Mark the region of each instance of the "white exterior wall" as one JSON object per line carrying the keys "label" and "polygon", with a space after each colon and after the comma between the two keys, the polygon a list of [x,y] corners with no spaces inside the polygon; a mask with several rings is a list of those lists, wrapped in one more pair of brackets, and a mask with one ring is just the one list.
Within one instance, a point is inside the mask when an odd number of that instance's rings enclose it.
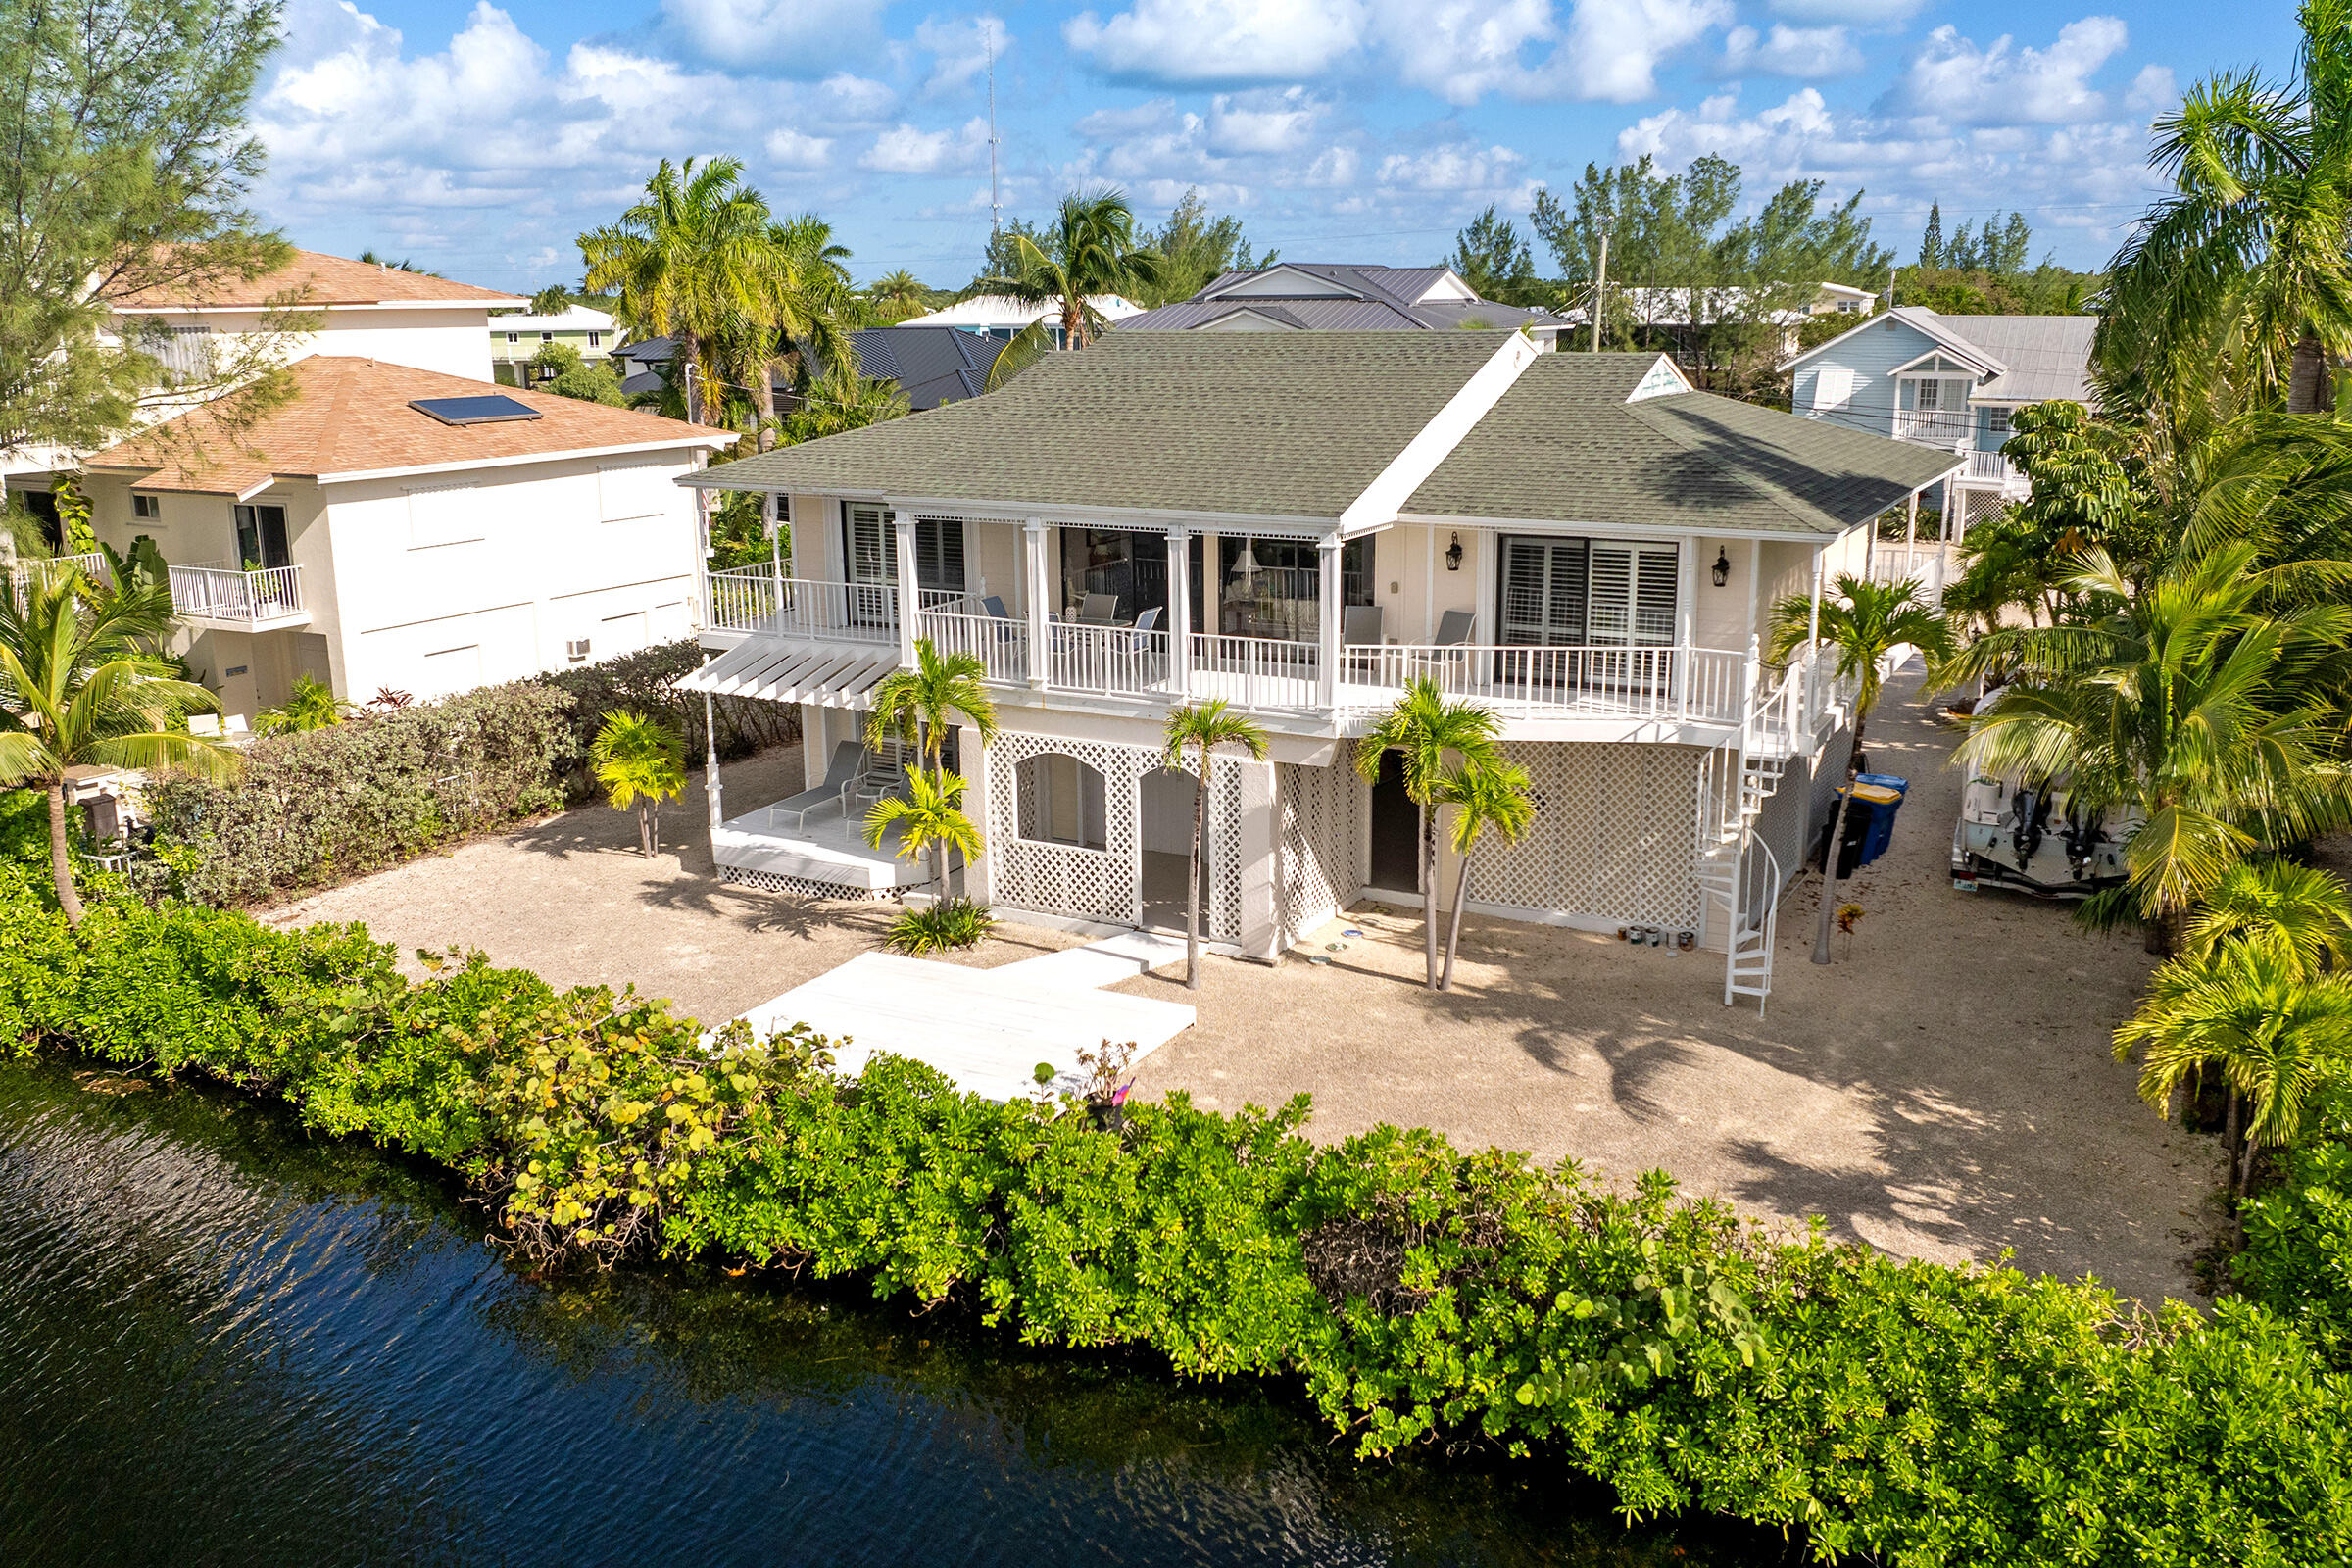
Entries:
{"label": "white exterior wall", "polygon": [[[286,362],[316,354],[371,359],[482,381],[492,379],[492,356],[489,338],[489,304],[322,307],[308,308],[317,322],[317,330],[284,336],[281,357]],[[264,331],[264,312],[257,310],[222,310],[144,312],[117,318],[118,329],[152,319],[170,326],[208,326],[216,338],[233,341]]]}
{"label": "white exterior wall", "polygon": [[[318,589],[305,576],[316,628],[328,634],[336,649],[335,686],[341,695],[364,700],[383,685],[428,697],[567,665],[566,642],[586,638],[591,662],[690,635],[697,550],[693,494],[671,482],[696,466],[689,454],[671,453],[578,457],[459,473],[359,481],[326,486],[332,562]],[[471,483],[463,505],[470,527],[418,521],[441,503],[417,499],[438,487]],[[643,470],[627,482],[626,517],[606,518],[605,493],[613,486],[600,468]]]}

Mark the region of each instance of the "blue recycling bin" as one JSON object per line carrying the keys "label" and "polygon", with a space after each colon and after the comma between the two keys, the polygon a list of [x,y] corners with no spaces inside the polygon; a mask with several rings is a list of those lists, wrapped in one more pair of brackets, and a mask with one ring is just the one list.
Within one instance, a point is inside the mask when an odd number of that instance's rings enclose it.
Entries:
{"label": "blue recycling bin", "polygon": [[[1889,847],[1897,813],[1907,790],[1907,779],[1892,775],[1865,773],[1856,775],[1855,785],[1871,787],[1857,790],[1854,806],[1868,808],[1870,814],[1869,826],[1863,837],[1860,864],[1873,863]],[[1890,792],[1891,801],[1883,797]]]}

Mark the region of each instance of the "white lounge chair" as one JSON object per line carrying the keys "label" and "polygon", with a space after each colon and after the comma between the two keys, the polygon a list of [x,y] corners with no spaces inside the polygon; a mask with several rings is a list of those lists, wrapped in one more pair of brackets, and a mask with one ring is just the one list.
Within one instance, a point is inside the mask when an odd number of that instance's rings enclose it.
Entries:
{"label": "white lounge chair", "polygon": [[843,810],[846,787],[858,774],[862,760],[862,748],[855,740],[837,743],[823,782],[764,808],[771,826],[784,826],[788,818],[792,826],[805,830],[807,814],[828,807],[838,811]]}
{"label": "white lounge chair", "polygon": [[220,739],[222,733],[221,720],[218,714],[189,714],[188,723],[190,735],[205,738]]}

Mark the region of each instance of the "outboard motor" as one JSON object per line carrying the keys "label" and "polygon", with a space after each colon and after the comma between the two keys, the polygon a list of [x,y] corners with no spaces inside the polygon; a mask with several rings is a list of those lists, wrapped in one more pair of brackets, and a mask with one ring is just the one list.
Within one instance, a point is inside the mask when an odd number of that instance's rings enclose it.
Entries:
{"label": "outboard motor", "polygon": [[2070,794],[2065,816],[2064,844],[2071,872],[2079,880],[2087,879],[2095,857],[2096,847],[2104,838],[2102,826],[2105,813],[2103,808],[2079,807]]}
{"label": "outboard motor", "polygon": [[2015,792],[2012,802],[2011,824],[2016,866],[2021,872],[2027,868],[2044,836],[2049,809],[2046,790],[2024,787]]}

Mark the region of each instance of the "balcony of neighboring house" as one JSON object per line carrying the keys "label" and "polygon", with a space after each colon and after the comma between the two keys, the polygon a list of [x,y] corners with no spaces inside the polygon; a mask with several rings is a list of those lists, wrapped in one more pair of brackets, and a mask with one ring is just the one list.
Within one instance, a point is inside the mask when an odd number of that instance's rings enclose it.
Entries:
{"label": "balcony of neighboring house", "polygon": [[1314,735],[1361,735],[1419,678],[1495,710],[1514,739],[1649,740],[1717,745],[1745,726],[1781,730],[1802,722],[1798,710],[1761,716],[1756,707],[1781,678],[1751,653],[1676,644],[1671,616],[1649,625],[1638,611],[1586,643],[1476,641],[1468,612],[1447,613],[1431,643],[1388,642],[1376,607],[1344,607],[1333,636],[1322,635],[1318,601],[1253,591],[1248,613],[1219,617],[1240,630],[1178,632],[1164,624],[1164,605],[1127,613],[1115,593],[1085,594],[1060,610],[1014,615],[997,594],[921,589],[911,635],[901,644],[896,585],[792,579],[770,568],[747,567],[710,573],[704,631],[741,636],[710,672],[714,692],[845,707],[860,707],[862,693],[901,662],[902,647],[926,638],[940,651],[971,655],[1007,703],[1155,715],[1186,703],[1220,698],[1276,730]]}
{"label": "balcony of neighboring house", "polygon": [[77,572],[87,581],[101,583],[108,581],[108,566],[104,554],[95,552],[68,556],[15,559],[0,564],[0,580],[5,580],[11,595],[22,610],[29,590],[47,586],[70,572]]}
{"label": "balcony of neighboring house", "polygon": [[304,626],[313,618],[303,600],[302,569],[298,564],[244,570],[214,563],[200,565],[172,565],[168,569],[175,615],[185,623],[199,628],[255,632]]}

